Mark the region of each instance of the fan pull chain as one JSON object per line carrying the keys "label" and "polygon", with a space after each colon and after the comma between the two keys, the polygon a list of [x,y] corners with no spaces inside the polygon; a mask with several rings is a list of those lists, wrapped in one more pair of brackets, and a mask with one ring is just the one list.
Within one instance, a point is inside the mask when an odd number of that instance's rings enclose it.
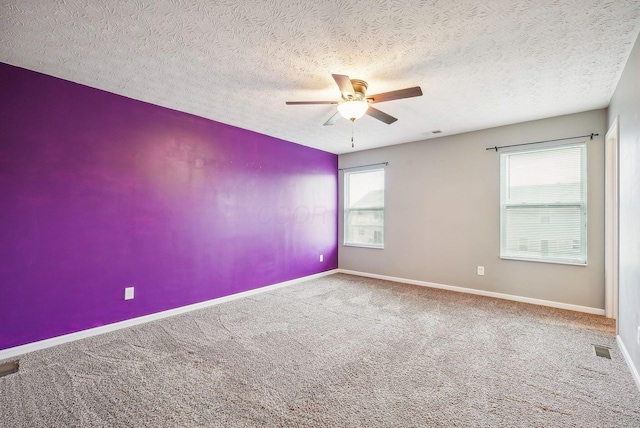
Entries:
{"label": "fan pull chain", "polygon": [[352,137],[351,135],[352,148],[354,148],[354,140],[353,133],[354,123],[355,119],[351,119],[352,129]]}

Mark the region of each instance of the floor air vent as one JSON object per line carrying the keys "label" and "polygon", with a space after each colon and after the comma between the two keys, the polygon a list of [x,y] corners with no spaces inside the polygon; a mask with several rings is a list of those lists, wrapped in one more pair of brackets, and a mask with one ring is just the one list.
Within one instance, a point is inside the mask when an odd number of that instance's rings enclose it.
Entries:
{"label": "floor air vent", "polygon": [[610,359],[611,359],[610,350],[611,349],[603,346],[595,345],[593,345],[595,353],[596,356],[605,358]]}
{"label": "floor air vent", "polygon": [[13,362],[8,362],[0,365],[0,377],[6,376],[10,374],[18,372],[19,364],[18,360]]}

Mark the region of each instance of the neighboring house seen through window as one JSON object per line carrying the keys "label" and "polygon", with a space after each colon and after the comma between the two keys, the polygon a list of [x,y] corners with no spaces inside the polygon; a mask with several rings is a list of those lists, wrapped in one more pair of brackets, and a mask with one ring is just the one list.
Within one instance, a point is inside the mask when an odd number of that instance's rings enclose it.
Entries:
{"label": "neighboring house seen through window", "polygon": [[345,190],[344,217],[344,245],[380,248],[384,248],[384,169],[345,172],[344,177]]}
{"label": "neighboring house seen through window", "polygon": [[586,264],[587,205],[586,143],[538,149],[501,154],[501,258],[573,264]]}

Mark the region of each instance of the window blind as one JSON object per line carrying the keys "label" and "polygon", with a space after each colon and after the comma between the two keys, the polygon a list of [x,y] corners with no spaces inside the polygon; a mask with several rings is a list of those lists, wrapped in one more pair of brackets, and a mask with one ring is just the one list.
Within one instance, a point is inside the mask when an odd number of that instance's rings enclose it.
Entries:
{"label": "window blind", "polygon": [[578,264],[586,264],[586,226],[587,222],[586,209],[586,144],[580,144],[501,154],[501,257],[518,259]]}
{"label": "window blind", "polygon": [[363,171],[345,172],[344,234],[344,245],[359,246],[384,248],[384,169],[376,169]]}

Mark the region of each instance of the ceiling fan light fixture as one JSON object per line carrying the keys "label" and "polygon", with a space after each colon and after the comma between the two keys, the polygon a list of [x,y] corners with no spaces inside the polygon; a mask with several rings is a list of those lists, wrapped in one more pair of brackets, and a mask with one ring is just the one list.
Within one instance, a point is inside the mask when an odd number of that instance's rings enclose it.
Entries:
{"label": "ceiling fan light fixture", "polygon": [[350,101],[345,101],[339,104],[337,108],[341,115],[345,118],[352,121],[356,120],[360,118],[365,114],[369,107],[367,101],[361,100],[348,100]]}

